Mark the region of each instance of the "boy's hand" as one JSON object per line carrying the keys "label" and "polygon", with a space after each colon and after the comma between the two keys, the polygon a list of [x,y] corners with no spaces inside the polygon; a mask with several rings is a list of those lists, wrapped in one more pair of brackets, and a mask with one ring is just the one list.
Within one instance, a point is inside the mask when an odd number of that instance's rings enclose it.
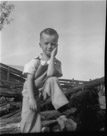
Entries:
{"label": "boy's hand", "polygon": [[55,57],[57,53],[58,47],[56,47],[56,49],[55,47],[51,53],[51,57]]}
{"label": "boy's hand", "polygon": [[34,111],[37,111],[37,104],[35,99],[34,98],[30,98],[29,103],[30,109]]}

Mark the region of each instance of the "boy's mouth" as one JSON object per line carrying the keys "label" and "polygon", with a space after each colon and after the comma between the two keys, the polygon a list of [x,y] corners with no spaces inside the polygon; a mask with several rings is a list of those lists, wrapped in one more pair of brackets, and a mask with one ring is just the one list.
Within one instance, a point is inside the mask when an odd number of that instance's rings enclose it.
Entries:
{"label": "boy's mouth", "polygon": [[53,50],[47,50],[47,52],[51,52]]}

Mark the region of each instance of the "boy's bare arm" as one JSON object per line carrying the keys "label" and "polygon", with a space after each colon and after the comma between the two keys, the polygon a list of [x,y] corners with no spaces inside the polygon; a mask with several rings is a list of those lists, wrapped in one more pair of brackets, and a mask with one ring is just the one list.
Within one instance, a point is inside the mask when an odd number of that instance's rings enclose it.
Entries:
{"label": "boy's bare arm", "polygon": [[50,76],[56,75],[56,70],[54,62],[55,56],[57,52],[57,48],[56,48],[52,51],[50,61],[48,68],[47,73],[48,78]]}
{"label": "boy's bare arm", "polygon": [[47,67],[47,65],[42,65],[40,64],[35,74],[35,79],[36,79],[40,76],[46,71]]}
{"label": "boy's bare arm", "polygon": [[27,77],[27,81],[28,85],[27,83],[28,87],[27,85],[29,92],[29,96],[30,98],[29,103],[30,109],[35,111],[36,109],[37,111],[37,105],[36,100],[34,96],[34,91],[33,84],[34,76],[30,74],[28,74]]}

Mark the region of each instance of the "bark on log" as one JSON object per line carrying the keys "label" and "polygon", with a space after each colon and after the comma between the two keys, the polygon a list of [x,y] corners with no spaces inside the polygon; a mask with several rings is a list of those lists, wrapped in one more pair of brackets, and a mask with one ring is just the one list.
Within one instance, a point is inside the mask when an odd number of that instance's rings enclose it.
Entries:
{"label": "bark on log", "polygon": [[42,121],[42,127],[48,126],[52,124],[57,123],[57,120],[48,120],[46,121]]}
{"label": "bark on log", "polygon": [[14,102],[10,102],[7,104],[8,103],[4,104],[6,105],[0,106],[0,117],[10,113],[16,110],[21,108],[21,103],[19,101],[18,103]]}
{"label": "bark on log", "polygon": [[69,109],[61,113],[56,110],[49,111],[45,111],[40,113],[41,114],[41,118],[44,120],[55,119],[59,116],[62,115],[62,114],[67,116],[68,117],[70,115],[74,114],[76,110],[76,108],[73,108]]}
{"label": "bark on log", "polygon": [[46,120],[50,119],[55,118],[61,114],[56,110],[51,110],[53,111],[46,111],[39,113],[41,114],[41,118],[44,120]]}
{"label": "bark on log", "polygon": [[93,88],[102,84],[104,84],[104,77],[101,78],[97,79],[96,79],[83,84],[78,86],[74,88],[70,91],[69,91],[64,94],[68,96],[70,93],[75,93],[79,91],[84,89],[88,89]]}
{"label": "bark on log", "polygon": [[20,94],[21,90],[20,92],[7,89],[8,88],[3,88],[1,89],[0,87],[0,96],[9,97],[22,97],[21,92]]}

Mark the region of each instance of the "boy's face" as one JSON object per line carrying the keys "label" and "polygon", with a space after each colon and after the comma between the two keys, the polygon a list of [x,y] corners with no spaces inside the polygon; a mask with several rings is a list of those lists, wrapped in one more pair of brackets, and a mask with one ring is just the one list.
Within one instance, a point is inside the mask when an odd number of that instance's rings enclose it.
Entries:
{"label": "boy's face", "polygon": [[43,53],[47,56],[50,57],[51,55],[52,50],[57,47],[58,43],[57,45],[58,40],[56,36],[57,35],[50,35],[43,33],[42,34],[42,35],[40,39],[40,43],[39,43],[41,48],[42,48]]}

